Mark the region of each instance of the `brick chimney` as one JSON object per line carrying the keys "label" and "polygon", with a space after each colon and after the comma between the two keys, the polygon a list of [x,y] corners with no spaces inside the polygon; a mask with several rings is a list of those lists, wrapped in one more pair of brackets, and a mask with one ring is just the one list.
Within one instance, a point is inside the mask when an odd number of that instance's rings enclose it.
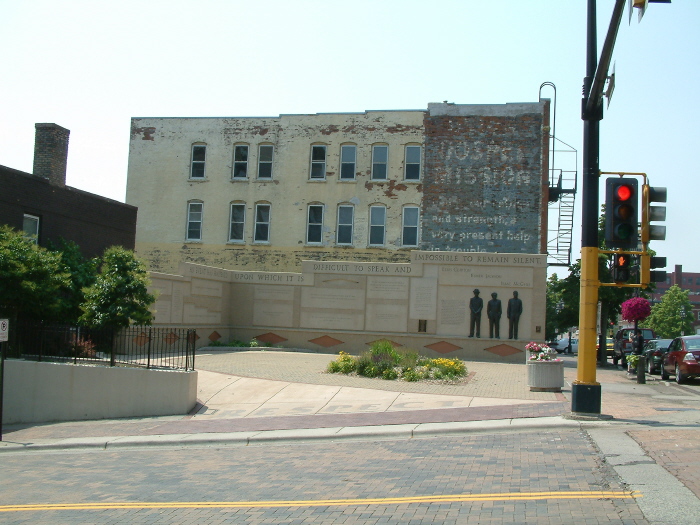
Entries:
{"label": "brick chimney", "polygon": [[36,123],[35,142],[33,174],[48,179],[50,183],[59,186],[64,187],[66,182],[66,176],[69,136],[70,131],[54,123]]}

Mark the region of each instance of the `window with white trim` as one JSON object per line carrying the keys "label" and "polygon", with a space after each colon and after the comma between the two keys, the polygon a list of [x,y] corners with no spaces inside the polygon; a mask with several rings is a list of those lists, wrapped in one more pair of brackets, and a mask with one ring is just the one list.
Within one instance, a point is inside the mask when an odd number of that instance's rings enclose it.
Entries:
{"label": "window with white trim", "polygon": [[386,206],[381,205],[370,206],[370,220],[369,243],[370,246],[383,246],[385,243],[386,217]]}
{"label": "window with white trim", "polygon": [[411,145],[407,145],[405,148],[405,180],[420,180],[421,170],[421,146]]}
{"label": "window with white trim", "polygon": [[248,162],[249,146],[244,144],[234,145],[234,158],[232,178],[235,179],[246,179],[248,175]]}
{"label": "window with white trim", "polygon": [[268,204],[256,204],[255,215],[255,219],[254,242],[263,243],[269,242],[270,238],[270,212],[271,206]]}
{"label": "window with white trim", "polygon": [[273,151],[274,149],[272,145],[260,145],[258,152],[258,179],[272,179],[273,157]]}
{"label": "window with white trim", "polygon": [[203,202],[188,202],[187,229],[187,235],[186,239],[189,241],[202,241],[203,209]]}
{"label": "window with white trim", "polygon": [[307,226],[307,244],[321,244],[322,242],[323,219],[324,211],[324,205],[308,205]]}
{"label": "window with white trim", "polygon": [[205,178],[206,149],[206,145],[192,145],[191,166],[190,178],[195,179],[201,179]]}
{"label": "window with white trim", "polygon": [[327,147],[324,145],[312,145],[311,154],[311,162],[310,179],[317,180],[325,180],[326,176],[326,151]]}
{"label": "window with white trim", "polygon": [[419,208],[415,206],[406,206],[403,208],[402,227],[402,246],[409,246],[413,247],[418,245],[419,217]]}
{"label": "window with white trim", "polygon": [[245,203],[232,203],[230,209],[230,219],[229,242],[244,242],[245,220]]}
{"label": "window with white trim", "polygon": [[356,171],[356,157],[357,149],[355,145],[341,145],[341,152],[340,180],[354,180]]}
{"label": "window with white trim", "polygon": [[24,214],[23,219],[23,237],[31,241],[35,244],[38,244],[39,231],[40,223],[40,218],[37,216],[26,214]]}
{"label": "window with white trim", "polygon": [[352,245],[353,241],[354,213],[354,206],[350,205],[339,205],[338,208],[337,229],[336,236],[336,243],[340,245]]}
{"label": "window with white trim", "polygon": [[372,171],[371,176],[372,180],[386,180],[388,171],[388,146],[384,145],[374,145],[372,151]]}

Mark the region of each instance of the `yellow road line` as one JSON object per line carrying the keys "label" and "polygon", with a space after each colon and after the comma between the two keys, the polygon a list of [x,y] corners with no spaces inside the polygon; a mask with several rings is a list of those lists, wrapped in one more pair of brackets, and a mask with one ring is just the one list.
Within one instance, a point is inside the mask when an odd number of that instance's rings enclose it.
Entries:
{"label": "yellow road line", "polygon": [[446,495],[383,498],[311,500],[246,501],[234,502],[145,502],[52,504],[0,505],[0,512],[44,511],[53,510],[99,510],[144,509],[201,508],[257,508],[302,507],[403,504],[499,501],[537,500],[550,499],[626,499],[642,497],[639,492],[621,491],[564,491],[560,492],[544,492]]}

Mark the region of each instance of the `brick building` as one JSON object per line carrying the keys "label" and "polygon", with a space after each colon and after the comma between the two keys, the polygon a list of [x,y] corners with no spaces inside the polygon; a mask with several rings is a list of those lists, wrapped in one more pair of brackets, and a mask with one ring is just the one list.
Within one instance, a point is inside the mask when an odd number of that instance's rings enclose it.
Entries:
{"label": "brick building", "polygon": [[39,245],[46,246],[49,242],[57,243],[61,238],[75,242],[86,257],[100,256],[109,246],[118,245],[134,250],[137,208],[65,185],[69,135],[70,131],[55,124],[36,124],[34,163],[33,174],[27,173],[0,165],[0,224],[6,224],[35,238]]}
{"label": "brick building", "polygon": [[265,118],[132,118],[126,202],[139,208],[135,251],[154,271],[175,273],[180,262],[193,262],[232,270],[299,271],[302,260],[343,260],[407,263],[413,250],[545,254],[547,236],[549,101],[494,105],[429,104],[427,110],[301,115],[287,115]]}
{"label": "brick building", "polygon": [[667,272],[666,282],[656,283],[656,291],[651,296],[651,300],[652,304],[660,302],[663,296],[671,286],[676,285],[683,290],[689,290],[688,298],[693,306],[692,317],[693,315],[693,325],[696,333],[700,333],[700,273],[695,273],[683,272],[682,265],[675,265],[674,272]]}

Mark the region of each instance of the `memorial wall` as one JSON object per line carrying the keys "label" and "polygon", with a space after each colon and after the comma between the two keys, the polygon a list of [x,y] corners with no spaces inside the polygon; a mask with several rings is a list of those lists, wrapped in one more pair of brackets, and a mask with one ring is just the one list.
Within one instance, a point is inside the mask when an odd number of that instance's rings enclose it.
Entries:
{"label": "memorial wall", "polygon": [[207,346],[210,342],[255,339],[277,346],[335,353],[342,350],[357,355],[375,340],[387,339],[427,356],[457,357],[462,359],[519,362],[525,359],[524,346],[529,340],[544,341],[545,318],[546,255],[419,251],[413,251],[410,263],[368,263],[303,261],[301,274],[226,270],[189,263],[181,263],[178,275],[152,273],[152,289],[157,291],[155,325],[195,328],[199,337],[197,346]]}

